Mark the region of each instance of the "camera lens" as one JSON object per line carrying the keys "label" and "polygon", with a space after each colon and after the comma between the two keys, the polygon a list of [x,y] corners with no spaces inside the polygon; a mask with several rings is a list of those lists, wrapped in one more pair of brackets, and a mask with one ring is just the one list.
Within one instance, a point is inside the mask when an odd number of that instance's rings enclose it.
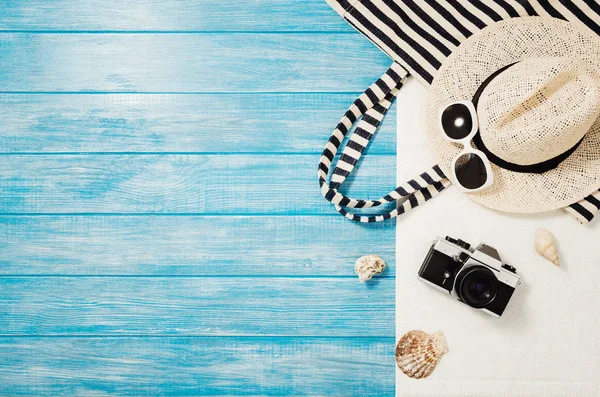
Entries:
{"label": "camera lens", "polygon": [[460,298],[468,305],[475,308],[483,308],[490,304],[495,299],[498,292],[498,280],[492,271],[482,266],[473,266],[460,273],[456,282],[456,291]]}

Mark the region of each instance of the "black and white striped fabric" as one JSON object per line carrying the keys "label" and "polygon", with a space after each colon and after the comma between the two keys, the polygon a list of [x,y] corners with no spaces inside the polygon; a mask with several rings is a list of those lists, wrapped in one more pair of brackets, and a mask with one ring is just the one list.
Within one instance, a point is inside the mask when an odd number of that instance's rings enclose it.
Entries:
{"label": "black and white striped fabric", "polygon": [[[342,119],[323,154],[319,168],[319,178],[324,196],[336,205],[336,209],[350,219],[361,221],[377,221],[398,215],[406,211],[411,201],[416,205],[426,200],[428,194],[421,196],[423,189],[433,186],[413,183],[415,190],[405,192],[401,190],[375,201],[350,200],[344,197],[337,190],[352,170],[389,106],[387,102],[393,102],[404,78],[411,74],[426,85],[430,85],[442,63],[462,41],[488,25],[505,19],[528,16],[550,16],[581,24],[600,35],[600,2],[595,0],[375,0],[325,0],[355,28],[366,36],[394,60],[394,64],[388,73],[361,95]],[[564,209],[582,223],[590,222],[600,210],[600,194],[594,194]],[[363,217],[348,213],[344,208],[363,208],[384,204],[393,201],[398,202],[397,210],[380,216]],[[344,136],[353,124],[361,117],[356,131],[345,148],[328,185],[326,181],[331,162]],[[445,187],[450,183],[442,175],[438,187]],[[435,174],[436,165],[427,174]],[[388,88],[382,100],[377,94],[382,94]],[[397,85],[391,87],[392,81]]]}
{"label": "black and white striped fabric", "polygon": [[407,69],[410,74],[430,84],[442,63],[462,41],[488,25],[505,19],[526,16],[551,16],[583,24],[600,36],[600,3],[596,0],[496,0],[492,1],[478,0],[327,0],[347,21],[377,45],[393,59]]}
{"label": "black and white striped fabric", "polygon": [[591,222],[594,218],[600,211],[600,190],[588,196],[582,200],[567,207],[564,210],[571,215],[580,222],[585,224]]}
{"label": "black and white striped fabric", "polygon": [[[391,105],[408,74],[406,70],[395,62],[387,72],[356,99],[342,118],[331,136],[320,158],[318,172],[322,195],[335,205],[336,210],[350,220],[361,222],[379,222],[396,217],[430,199],[446,188],[450,183],[442,171],[437,165],[410,180],[377,200],[359,200],[350,198],[337,191],[353,170]],[[396,203],[395,208],[379,215],[359,215],[351,212],[347,209],[364,209],[383,205],[390,203]],[[356,127],[349,137],[342,153],[328,183],[328,177],[333,161],[345,137],[356,122]]]}

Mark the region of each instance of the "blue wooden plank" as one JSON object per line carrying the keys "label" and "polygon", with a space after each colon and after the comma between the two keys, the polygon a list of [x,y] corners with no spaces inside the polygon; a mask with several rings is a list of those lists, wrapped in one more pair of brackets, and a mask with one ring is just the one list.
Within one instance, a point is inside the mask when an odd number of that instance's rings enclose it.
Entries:
{"label": "blue wooden plank", "polygon": [[[176,277],[1,277],[0,304],[0,335],[62,335],[66,336],[87,335],[99,336],[116,335],[169,335],[173,336],[274,335],[354,337],[369,336],[392,336],[394,332],[394,278],[382,278],[368,284],[359,282],[357,278],[314,278]],[[222,263],[207,263],[206,266],[222,266]]]}
{"label": "blue wooden plank", "polygon": [[171,0],[88,0],[84,2],[77,0],[21,0],[4,2],[0,7],[0,30],[59,30],[63,31],[84,30],[93,31],[97,30],[188,31],[208,30],[229,31],[349,31],[350,27],[322,0],[230,0],[226,1],[202,0],[187,1]]}
{"label": "blue wooden plank", "polygon": [[[80,94],[76,95],[36,94],[0,94],[0,118],[3,126],[0,135],[0,151],[11,152],[225,152],[233,153],[264,152],[293,153],[320,153],[329,135],[345,111],[360,93],[334,94],[266,94],[184,94]],[[395,154],[394,106],[380,129],[367,153],[382,154]]]}
{"label": "blue wooden plank", "polygon": [[379,49],[358,34],[116,34],[52,34],[0,33],[0,86],[3,92],[73,91],[154,92],[350,92],[363,91],[385,71],[391,62]]}
{"label": "blue wooden plank", "polygon": [[28,216],[10,217],[2,216],[0,220],[0,275],[126,275],[265,276],[338,276],[355,277],[353,264],[358,257],[375,251],[387,261],[388,267],[383,277],[394,277],[394,222],[363,224],[350,222],[339,216],[279,217],[117,216]]}
{"label": "blue wooden plank", "polygon": [[[321,195],[317,180],[317,155],[266,155],[10,155],[0,156],[0,212],[5,214],[20,213],[149,213],[237,214],[314,214],[335,214],[335,210]],[[395,156],[375,155],[366,157],[354,176],[350,177],[348,193],[358,197],[377,198],[395,187]]]}
{"label": "blue wooden plank", "polygon": [[191,396],[338,396],[376,397],[392,396],[394,392],[394,338],[340,339],[316,338],[41,338],[0,338],[0,357],[10,357],[0,361],[0,394],[14,396],[90,396],[101,395],[124,396],[132,395]]}

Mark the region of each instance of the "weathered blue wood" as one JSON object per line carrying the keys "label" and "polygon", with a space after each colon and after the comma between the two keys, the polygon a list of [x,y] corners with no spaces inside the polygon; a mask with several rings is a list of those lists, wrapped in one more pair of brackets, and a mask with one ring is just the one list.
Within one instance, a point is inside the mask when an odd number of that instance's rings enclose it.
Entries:
{"label": "weathered blue wood", "polygon": [[[393,225],[358,225],[339,218],[319,195],[316,179],[318,152],[351,100],[385,70],[390,62],[377,48],[353,31],[321,0],[234,0],[230,1],[128,0],[23,0],[0,3],[0,79],[0,233],[0,334],[14,334],[0,338],[0,395],[57,395],[388,396],[394,391]],[[373,198],[394,186],[394,120],[387,120],[349,192]],[[356,256],[373,252],[383,255],[390,265],[387,275],[370,286],[357,283],[352,267]]]}
{"label": "weathered blue wood", "polygon": [[[335,210],[320,194],[317,179],[318,155],[263,155],[18,155],[0,156],[0,213],[183,213],[206,214],[277,214],[281,215],[316,214],[334,214]],[[348,193],[354,196],[376,199],[395,187],[394,181],[395,157],[386,155],[367,156],[354,175],[348,179]]]}
{"label": "weathered blue wood", "polygon": [[[320,153],[330,133],[338,122],[344,110],[352,103],[359,93],[336,94],[259,94],[157,94],[107,94],[103,95],[87,94],[74,95],[38,94],[0,94],[0,118],[2,125],[0,136],[0,152],[235,152]],[[366,153],[381,154],[395,154],[394,106]]]}
{"label": "weathered blue wood", "polygon": [[112,338],[0,338],[0,357],[10,357],[0,361],[0,389],[5,395],[16,396],[92,396],[96,395],[135,396],[338,396],[376,397],[392,396],[394,392],[394,338],[304,338],[300,337],[280,338]]}
{"label": "weathered blue wood", "polygon": [[0,8],[0,30],[48,30],[71,31],[75,30],[160,31],[256,31],[328,31],[335,32],[352,30],[323,0],[229,0],[225,1],[205,0],[182,1],[177,0],[19,0],[3,2]]}
{"label": "weathered blue wood", "polygon": [[[273,335],[354,337],[359,336],[389,336],[394,334],[394,283],[394,278],[377,279],[372,284],[360,283],[357,278],[292,278],[234,277],[228,278],[178,277],[3,277],[0,293],[0,335],[62,335],[66,336],[89,335],[191,335],[211,336],[234,335]],[[204,266],[224,266],[216,262]]]}
{"label": "weathered blue wood", "polygon": [[338,276],[355,277],[353,263],[359,257],[373,249],[388,262],[384,277],[394,277],[394,222],[370,224],[351,223],[339,216],[274,217],[220,216],[212,217],[182,216],[0,216],[0,275],[134,275],[255,276]]}
{"label": "weathered blue wood", "polygon": [[140,34],[50,34],[6,33],[0,35],[0,79],[2,92],[60,91],[175,92],[348,92],[363,91],[390,66],[391,61],[376,47],[358,34]]}

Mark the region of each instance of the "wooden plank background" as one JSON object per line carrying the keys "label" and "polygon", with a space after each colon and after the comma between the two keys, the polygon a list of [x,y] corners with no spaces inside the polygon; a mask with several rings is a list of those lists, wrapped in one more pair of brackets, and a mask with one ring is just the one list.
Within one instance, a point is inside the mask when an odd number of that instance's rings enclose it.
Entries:
{"label": "wooden plank background", "polygon": [[[385,70],[390,60],[352,29],[322,0],[195,0],[19,0],[0,4],[0,329],[0,395],[59,395],[386,396],[394,393],[394,224],[356,225],[338,216],[319,194],[316,178],[317,159],[329,133],[352,100]],[[393,108],[346,192],[373,199],[393,187],[395,171],[395,129]],[[359,284],[352,270],[355,258],[373,251],[388,260],[389,269],[372,284]]]}

